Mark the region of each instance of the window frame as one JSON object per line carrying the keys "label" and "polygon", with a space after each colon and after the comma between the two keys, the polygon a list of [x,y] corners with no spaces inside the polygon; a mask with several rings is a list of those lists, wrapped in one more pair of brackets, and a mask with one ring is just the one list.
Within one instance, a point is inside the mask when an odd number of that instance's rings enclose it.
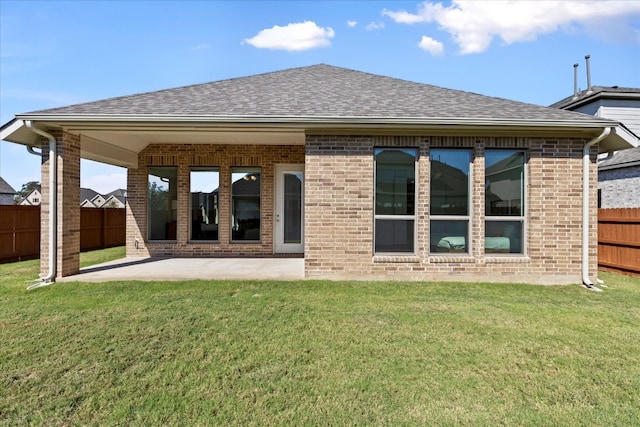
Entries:
{"label": "window frame", "polygon": [[[219,219],[220,213],[220,167],[216,166],[198,166],[189,168],[189,212],[191,219],[189,223],[189,243],[207,244],[208,243],[219,243],[220,239],[220,223]],[[214,200],[216,213],[214,214],[218,217],[217,228],[217,239],[203,239],[193,238],[193,224],[194,226],[193,215],[194,209],[193,205],[192,172],[214,172],[218,174],[218,193]]]}
{"label": "window frame", "polygon": [[[374,256],[404,256],[417,254],[418,238],[417,234],[418,226],[417,222],[419,206],[418,194],[419,168],[420,150],[416,147],[374,147],[373,154],[373,166],[374,171],[373,182],[373,242],[372,246]],[[379,151],[412,151],[414,156],[414,187],[413,196],[414,200],[413,215],[376,214],[377,198],[377,155]],[[412,251],[376,251],[377,229],[376,224],[377,220],[408,221],[413,221],[413,232]]]}
{"label": "window frame", "polygon": [[[262,167],[258,166],[238,166],[236,167],[231,167],[229,178],[230,183],[229,196],[229,238],[231,243],[238,244],[262,244],[263,220],[263,199],[262,194],[263,178]],[[259,231],[258,239],[234,239],[234,229],[235,225],[234,210],[234,197],[233,186],[234,182],[233,177],[234,173],[243,173],[246,175],[253,173],[258,173],[260,177],[259,190],[258,188],[259,206]]]}
{"label": "window frame", "polygon": [[[485,255],[493,257],[520,257],[527,256],[528,252],[527,238],[528,220],[528,205],[529,203],[527,195],[528,173],[528,150],[523,148],[485,148],[484,185],[485,190],[484,197],[484,219],[483,248]],[[486,157],[487,152],[522,153],[522,167],[520,197],[520,215],[488,215],[486,205],[487,201],[486,196],[487,192]],[[486,242],[487,234],[487,223],[491,223],[510,222],[521,222],[521,252],[487,252],[484,242]]]}
{"label": "window frame", "polygon": [[[147,173],[146,204],[146,237],[147,241],[156,243],[177,243],[178,216],[178,205],[177,201],[178,195],[178,174],[179,176],[178,166],[147,166]],[[175,193],[176,199],[168,199],[169,206],[165,213],[171,212],[171,216],[175,219],[164,223],[166,228],[169,223],[175,223],[175,238],[171,239],[166,236],[164,239],[152,238],[151,221],[149,197],[149,185],[151,176],[157,177],[161,182],[166,182],[161,175],[153,175],[150,171],[159,169],[171,170],[175,171]],[[170,177],[168,183],[167,193],[171,194]],[[165,235],[169,234],[167,228],[165,231]],[[173,205],[175,201],[175,210]]]}
{"label": "window frame", "polygon": [[[429,254],[435,256],[444,256],[461,255],[468,256],[472,255],[473,247],[472,237],[473,211],[473,187],[474,181],[473,168],[475,152],[473,148],[464,148],[432,147],[429,153],[429,239],[428,244],[429,250]],[[467,215],[452,215],[432,214],[432,183],[433,185],[432,175],[433,171],[432,158],[433,152],[446,151],[451,152],[455,151],[468,153],[468,159],[467,194]],[[463,252],[441,252],[432,250],[431,246],[432,226],[433,221],[439,222],[444,221],[466,222],[467,235],[465,241],[466,250]]]}

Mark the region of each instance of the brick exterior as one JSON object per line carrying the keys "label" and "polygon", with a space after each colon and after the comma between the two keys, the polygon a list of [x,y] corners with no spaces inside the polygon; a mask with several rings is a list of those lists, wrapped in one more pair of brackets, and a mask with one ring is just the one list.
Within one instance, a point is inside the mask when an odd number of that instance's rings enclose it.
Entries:
{"label": "brick exterior", "polygon": [[[127,256],[136,256],[231,257],[231,256],[250,257],[273,256],[274,252],[273,232],[274,220],[274,175],[275,165],[279,163],[304,164],[304,146],[213,145],[165,144],[148,146],[139,155],[139,168],[128,170],[127,243]],[[177,242],[147,242],[147,170],[148,166],[176,166],[178,170],[178,197]],[[230,198],[231,194],[231,167],[261,167],[261,241],[246,243],[231,242],[230,232],[231,228]],[[190,167],[210,166],[219,168],[220,176],[219,199],[219,240],[215,243],[189,242],[189,227],[191,220],[189,201],[190,183],[189,185]],[[136,250],[136,239],[139,245]]]}
{"label": "brick exterior", "polygon": [[[58,170],[57,178],[58,184],[57,211],[58,221],[57,244],[57,259],[56,268],[58,277],[63,277],[79,273],[80,233],[80,142],[79,136],[61,131],[50,131],[51,135],[56,137]],[[49,146],[48,140],[44,140],[42,147],[43,152],[41,170],[42,174],[41,189],[41,258],[41,276],[48,274],[49,250],[49,217],[50,213],[49,198],[49,175],[50,171]]]}
{"label": "brick exterior", "polygon": [[[305,226],[305,273],[309,278],[366,279],[450,280],[505,282],[524,282],[546,284],[581,282],[581,206],[582,148],[586,140],[572,139],[466,137],[360,136],[309,136],[306,143]],[[417,250],[414,256],[374,256],[373,249],[374,147],[417,147],[420,152],[417,182]],[[429,253],[429,151],[430,147],[461,147],[473,149],[472,217],[471,255],[434,255]],[[484,148],[503,148],[526,149],[528,153],[526,199],[526,252],[524,256],[484,254]],[[595,151],[593,150],[591,168],[590,242],[590,274],[596,274],[597,258],[596,233],[597,228]]]}
{"label": "brick exterior", "polygon": [[635,208],[640,207],[640,166],[629,167],[616,169],[603,170],[599,171],[598,181],[598,188],[601,194],[601,208]]}
{"label": "brick exterior", "polygon": [[[513,137],[366,136],[307,136],[306,146],[150,144],[139,155],[139,167],[128,171],[127,256],[244,257],[274,256],[274,170],[277,163],[305,164],[305,270],[307,278],[460,281],[520,282],[548,284],[581,282],[581,207],[582,147],[587,140]],[[374,219],[374,147],[413,147],[419,150],[417,177],[416,254],[403,256],[376,256],[373,251]],[[429,150],[436,147],[456,147],[473,149],[472,171],[471,254],[429,254]],[[484,254],[484,152],[490,148],[526,149],[526,255]],[[76,136],[61,132],[55,134],[59,144],[59,184],[64,193],[59,196],[59,275],[64,276],[77,272],[79,265],[79,141]],[[147,241],[147,169],[151,166],[176,166],[178,171],[178,193],[177,241],[158,242]],[[231,167],[261,167],[261,241],[253,243],[230,242]],[[190,168],[203,166],[217,167],[220,173],[219,202],[219,242],[189,242],[190,209],[189,204]],[[594,148],[591,155],[590,256],[590,274],[595,276],[597,265],[597,205],[596,190],[597,178]],[[42,167],[42,222],[48,224],[48,157],[45,143]],[[47,226],[42,237],[42,272],[47,272]]]}

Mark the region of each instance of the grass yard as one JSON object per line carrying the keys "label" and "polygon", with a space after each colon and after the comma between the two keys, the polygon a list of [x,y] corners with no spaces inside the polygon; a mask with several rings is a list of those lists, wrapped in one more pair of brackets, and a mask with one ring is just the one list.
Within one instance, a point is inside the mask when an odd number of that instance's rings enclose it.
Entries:
{"label": "grass yard", "polygon": [[[610,288],[599,294],[576,286],[543,286],[451,283],[293,282],[220,281],[162,282],[63,283],[26,292],[27,280],[38,277],[37,260],[0,266],[0,425],[423,425],[640,425],[640,279],[602,273]],[[83,265],[120,256],[118,249],[82,254]]]}

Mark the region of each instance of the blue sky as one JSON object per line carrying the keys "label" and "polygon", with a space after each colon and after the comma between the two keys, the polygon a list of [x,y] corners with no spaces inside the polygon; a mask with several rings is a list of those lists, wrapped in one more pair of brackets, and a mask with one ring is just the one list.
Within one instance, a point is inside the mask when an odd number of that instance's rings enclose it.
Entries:
{"label": "blue sky", "polygon": [[[579,63],[579,88],[586,88],[585,54],[591,55],[592,85],[640,87],[640,1],[536,1],[532,2],[468,1],[441,2],[435,1],[254,1],[34,1],[0,0],[0,120],[4,125],[18,113],[131,94],[322,63],[546,106],[573,93],[573,63]],[[17,190],[29,180],[40,180],[39,158],[29,154],[23,146],[0,142],[0,175]],[[126,170],[83,160],[81,167],[81,185],[103,193],[126,186]]]}

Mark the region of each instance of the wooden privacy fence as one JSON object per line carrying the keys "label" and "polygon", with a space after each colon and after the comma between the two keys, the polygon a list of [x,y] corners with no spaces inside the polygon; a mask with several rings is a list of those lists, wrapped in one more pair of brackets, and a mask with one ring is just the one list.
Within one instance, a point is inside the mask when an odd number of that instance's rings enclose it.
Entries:
{"label": "wooden privacy fence", "polygon": [[600,268],[623,273],[640,276],[640,208],[624,208],[619,209],[599,209],[598,216],[598,263]]}
{"label": "wooden privacy fence", "polygon": [[40,248],[40,206],[26,206],[0,205],[0,263],[12,262],[16,261],[39,258]]}
{"label": "wooden privacy fence", "polygon": [[[40,258],[40,206],[33,206],[0,205],[0,263],[10,262]],[[81,252],[124,245],[126,238],[126,222],[125,209],[117,208],[81,208],[80,248]]]}

